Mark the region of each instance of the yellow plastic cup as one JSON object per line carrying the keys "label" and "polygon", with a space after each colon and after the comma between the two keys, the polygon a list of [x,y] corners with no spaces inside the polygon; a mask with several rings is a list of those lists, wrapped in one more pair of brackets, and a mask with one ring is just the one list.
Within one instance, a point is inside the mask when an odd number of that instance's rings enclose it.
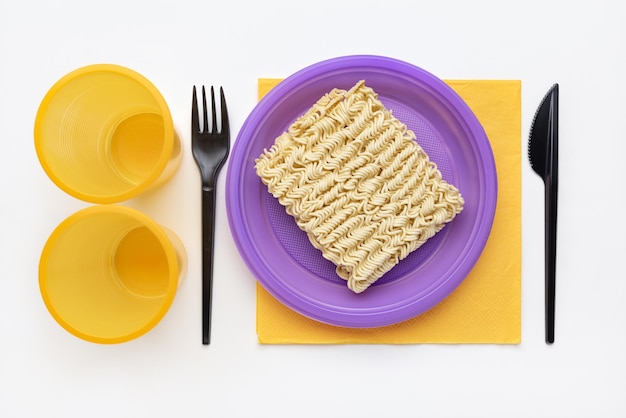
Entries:
{"label": "yellow plastic cup", "polygon": [[69,216],[52,233],[43,248],[39,266],[39,280],[40,290],[47,309],[59,324],[73,335],[91,342],[109,344],[125,342],[141,336],[151,329],[162,319],[169,309],[186,272],[187,260],[185,249],[179,238],[170,230],[157,224],[143,213],[127,207],[115,205],[96,205],[81,210]]}
{"label": "yellow plastic cup", "polygon": [[80,68],[69,73],[54,84],[43,98],[35,118],[34,135],[36,152],[44,171],[57,186],[74,197],[93,203],[114,203],[124,201],[161,185],[171,178],[179,167],[182,155],[181,143],[175,131],[170,111],[164,99],[156,87],[147,79],[133,70],[121,66],[109,64],[98,64]]}

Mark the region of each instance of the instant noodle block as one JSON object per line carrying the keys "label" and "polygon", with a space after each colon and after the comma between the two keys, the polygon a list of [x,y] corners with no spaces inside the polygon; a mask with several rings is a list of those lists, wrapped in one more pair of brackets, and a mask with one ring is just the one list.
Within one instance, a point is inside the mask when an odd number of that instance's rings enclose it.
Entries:
{"label": "instant noodle block", "polygon": [[463,210],[464,200],[458,188],[442,179],[441,173],[416,140],[416,136],[383,105],[376,93],[361,80],[349,90],[335,89],[321,97],[305,114],[300,117],[257,158],[255,166],[256,172],[271,194],[276,198],[323,256],[335,264],[337,273],[354,293],[361,293],[455,218]]}

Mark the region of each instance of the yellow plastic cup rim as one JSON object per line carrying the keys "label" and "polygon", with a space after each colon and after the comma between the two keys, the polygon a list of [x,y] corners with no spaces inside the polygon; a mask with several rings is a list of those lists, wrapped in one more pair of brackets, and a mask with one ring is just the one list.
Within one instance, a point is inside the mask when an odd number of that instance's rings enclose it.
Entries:
{"label": "yellow plastic cup rim", "polygon": [[[47,92],[41,102],[35,118],[34,131],[34,139],[36,152],[41,165],[48,176],[57,186],[70,195],[87,202],[104,204],[117,203],[130,199],[146,191],[157,181],[168,165],[170,156],[174,148],[175,140],[175,130],[170,110],[165,100],[155,85],[142,75],[137,72],[126,67],[114,64],[92,64],[73,70],[58,80]],[[86,193],[71,187],[59,177],[49,163],[43,150],[45,138],[41,131],[44,117],[49,110],[50,105],[56,94],[65,86],[74,80],[98,72],[111,72],[127,77],[138,83],[150,93],[158,104],[164,123],[164,143],[160,158],[155,168],[145,180],[131,189],[116,195],[98,196]]]}
{"label": "yellow plastic cup rim", "polygon": [[[126,342],[137,338],[145,334],[157,325],[163,318],[170,308],[177,292],[181,278],[179,276],[184,273],[185,268],[184,261],[179,260],[175,247],[165,230],[149,217],[138,210],[124,206],[112,205],[95,205],[75,212],[60,223],[51,234],[45,244],[41,254],[39,266],[39,282],[40,292],[46,307],[55,321],[67,331],[75,336],[87,341],[102,344],[114,344]],[[69,322],[60,314],[54,300],[49,296],[48,283],[49,272],[47,267],[56,241],[65,234],[67,230],[81,220],[104,212],[125,216],[147,228],[158,240],[161,244],[169,266],[168,286],[159,308],[152,317],[146,320],[143,325],[132,331],[122,335],[104,337],[84,332]]]}

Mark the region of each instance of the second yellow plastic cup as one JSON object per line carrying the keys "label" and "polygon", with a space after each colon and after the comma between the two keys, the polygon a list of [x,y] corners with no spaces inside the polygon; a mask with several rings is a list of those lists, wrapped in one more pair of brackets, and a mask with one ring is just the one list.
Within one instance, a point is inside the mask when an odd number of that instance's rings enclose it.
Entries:
{"label": "second yellow plastic cup", "polygon": [[156,87],[142,75],[125,67],[109,64],[98,64],[80,68],[64,76],[52,86],[43,99],[36,115],[34,132],[35,146],[42,167],[55,184],[71,195],[85,201],[95,203],[114,203],[123,201],[162,184],[170,178],[179,167],[182,154],[180,140],[176,135],[170,111],[164,99]]}
{"label": "second yellow plastic cup", "polygon": [[78,337],[91,342],[102,343],[119,343],[131,340],[145,334],[161,320],[169,309],[186,271],[187,259],[183,244],[173,232],[157,224],[150,218],[137,210],[117,205],[97,205],[76,212],[61,223],[53,232],[44,246],[39,264],[39,281],[42,297],[48,309],[56,321],[68,331]]}

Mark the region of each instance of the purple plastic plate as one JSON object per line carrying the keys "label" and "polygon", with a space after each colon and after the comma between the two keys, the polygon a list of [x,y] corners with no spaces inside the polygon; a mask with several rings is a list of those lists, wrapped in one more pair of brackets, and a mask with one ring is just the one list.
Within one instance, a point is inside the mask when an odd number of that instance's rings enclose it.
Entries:
{"label": "purple plastic plate", "polygon": [[[394,59],[377,56],[347,56],[324,61],[303,69],[284,80],[264,97],[253,110],[243,125],[233,147],[228,166],[226,192],[229,223],[236,245],[245,263],[266,290],[285,305],[309,318],[333,325],[358,328],[383,326],[401,322],[427,311],[448,296],[466,277],[482,253],[492,226],[497,198],[497,179],[493,154],[484,130],[465,102],[445,83],[431,74],[413,65]],[[335,88],[348,89],[361,79],[378,93],[382,102],[393,111],[394,115],[416,133],[417,140],[437,165],[445,178],[459,188],[465,200],[464,211],[422,247],[412,253],[362,294],[354,294],[335,273],[335,266],[323,258],[279,203],[270,194],[255,173],[254,161],[292,122],[309,108],[324,94]]]}

